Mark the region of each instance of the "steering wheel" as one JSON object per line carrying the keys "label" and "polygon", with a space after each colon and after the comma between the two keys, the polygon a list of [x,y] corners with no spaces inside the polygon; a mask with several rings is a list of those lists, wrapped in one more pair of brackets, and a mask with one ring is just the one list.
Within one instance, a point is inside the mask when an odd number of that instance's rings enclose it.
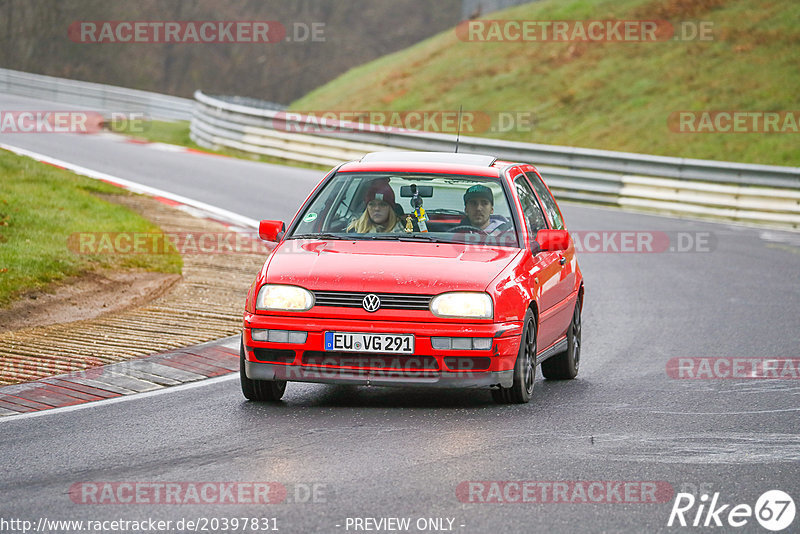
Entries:
{"label": "steering wheel", "polygon": [[451,229],[451,232],[458,233],[456,232],[471,233],[476,233],[486,235],[484,231],[474,226],[464,224],[466,225],[460,225],[456,227]]}

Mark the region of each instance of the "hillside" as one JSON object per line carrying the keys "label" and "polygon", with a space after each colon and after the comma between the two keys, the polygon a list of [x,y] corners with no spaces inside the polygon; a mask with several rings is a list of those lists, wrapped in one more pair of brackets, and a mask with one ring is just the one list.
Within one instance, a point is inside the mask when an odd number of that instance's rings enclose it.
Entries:
{"label": "hillside", "polygon": [[781,133],[684,133],[674,122],[676,112],[687,111],[795,112],[789,119],[800,119],[800,4],[793,0],[544,0],[490,15],[491,19],[552,21],[557,20],[669,20],[677,28],[680,22],[712,23],[712,40],[633,42],[466,42],[452,28],[415,46],[357,67],[292,104],[294,110],[455,110],[462,104],[465,110],[495,111],[506,110],[534,112],[535,127],[485,135],[521,141],[699,158],[783,165],[800,165],[800,134],[780,116]]}

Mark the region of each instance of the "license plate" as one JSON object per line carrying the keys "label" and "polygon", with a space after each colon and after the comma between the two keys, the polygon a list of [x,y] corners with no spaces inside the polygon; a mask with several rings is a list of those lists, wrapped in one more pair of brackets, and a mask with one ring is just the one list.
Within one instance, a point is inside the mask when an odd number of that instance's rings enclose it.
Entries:
{"label": "license plate", "polygon": [[413,354],[414,350],[414,334],[386,334],[331,332],[325,332],[325,351],[348,352],[377,353]]}

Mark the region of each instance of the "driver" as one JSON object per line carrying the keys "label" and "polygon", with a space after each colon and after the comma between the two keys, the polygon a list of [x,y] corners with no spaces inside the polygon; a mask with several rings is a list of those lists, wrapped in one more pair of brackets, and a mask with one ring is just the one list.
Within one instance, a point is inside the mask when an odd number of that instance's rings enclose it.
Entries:
{"label": "driver", "polygon": [[464,195],[465,211],[469,224],[481,230],[488,235],[496,235],[502,233],[508,226],[503,217],[491,218],[494,210],[493,201],[493,194],[491,189],[483,185],[474,185],[467,189]]}

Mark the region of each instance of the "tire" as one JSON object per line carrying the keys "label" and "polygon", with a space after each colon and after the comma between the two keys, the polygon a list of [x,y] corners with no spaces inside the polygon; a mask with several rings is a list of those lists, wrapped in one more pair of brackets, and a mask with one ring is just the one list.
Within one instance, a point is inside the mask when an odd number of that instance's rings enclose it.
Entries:
{"label": "tire", "polygon": [[581,337],[581,302],[579,299],[576,303],[573,317],[567,332],[567,336],[568,346],[567,350],[542,362],[541,367],[543,376],[547,379],[574,379],[578,374],[580,363]]}
{"label": "tire", "polygon": [[520,338],[520,345],[514,369],[513,382],[510,388],[491,389],[493,400],[500,404],[521,404],[528,403],[531,398],[535,381],[536,357],[536,324],[533,313],[530,309],[526,312],[523,324],[523,331]]}
{"label": "tire", "polygon": [[243,393],[246,398],[252,401],[279,401],[285,393],[287,381],[283,380],[254,380],[247,377],[245,370],[245,357],[243,343],[240,346],[240,374],[241,388]]}

